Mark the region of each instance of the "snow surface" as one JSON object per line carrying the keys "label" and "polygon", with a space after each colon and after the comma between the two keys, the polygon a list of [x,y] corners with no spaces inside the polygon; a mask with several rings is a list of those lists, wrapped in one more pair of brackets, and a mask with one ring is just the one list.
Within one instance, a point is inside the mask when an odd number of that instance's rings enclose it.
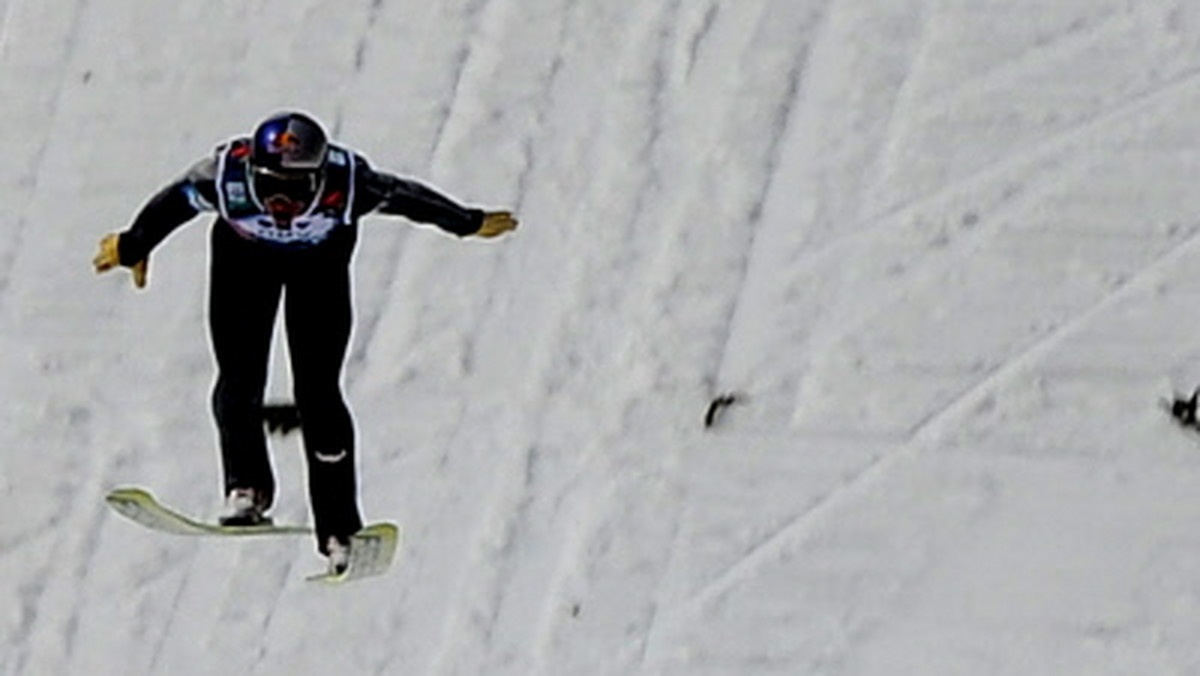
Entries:
{"label": "snow surface", "polygon": [[[372,2],[192,0],[0,0],[0,496],[0,674],[501,674],[1144,675],[1200,672],[1200,440],[1171,426],[1158,399],[1200,383],[1196,314],[1200,298],[1200,5],[1189,0],[376,0]],[[125,227],[144,199],[221,141],[285,106],[309,108],[378,165],[425,180],[471,204],[517,209],[523,229],[504,241],[463,241],[392,219],[370,218],[356,260],[358,323],[346,379],[360,428],[362,500],[367,517],[401,522],[407,539],[389,576],[340,589],[315,588],[302,579],[322,566],[309,540],[200,540],[153,535],[110,512],[101,498],[113,486],[139,483],[188,513],[215,514],[221,500],[208,400],[212,371],[204,321],[207,223],[197,220],[155,252],[148,292],[133,293],[124,272],[96,278],[88,265],[99,236]],[[281,521],[307,518],[297,440],[277,444]],[[738,394],[712,431],[701,425],[710,399]],[[286,358],[276,354],[272,395],[287,396]]]}

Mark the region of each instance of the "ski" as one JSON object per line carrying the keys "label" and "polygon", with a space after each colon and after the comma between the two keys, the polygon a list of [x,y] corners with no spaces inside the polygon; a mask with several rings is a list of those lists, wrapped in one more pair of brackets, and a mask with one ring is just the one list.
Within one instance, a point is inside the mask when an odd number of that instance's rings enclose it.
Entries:
{"label": "ski", "polygon": [[136,523],[152,530],[178,535],[193,536],[256,536],[279,535],[310,535],[314,532],[311,527],[299,525],[279,525],[267,523],[250,526],[229,526],[196,520],[160,503],[151,493],[141,488],[127,487],[113,490],[106,496],[107,503],[118,513]]}

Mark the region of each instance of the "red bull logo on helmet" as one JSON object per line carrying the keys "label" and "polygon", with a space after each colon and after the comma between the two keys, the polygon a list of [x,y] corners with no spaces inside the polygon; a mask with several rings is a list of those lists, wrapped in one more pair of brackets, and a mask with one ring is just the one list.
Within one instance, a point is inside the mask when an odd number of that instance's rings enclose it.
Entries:
{"label": "red bull logo on helmet", "polygon": [[302,149],[302,142],[298,135],[288,130],[285,130],[268,138],[268,151],[275,153],[279,153],[286,157],[292,157],[299,153]]}

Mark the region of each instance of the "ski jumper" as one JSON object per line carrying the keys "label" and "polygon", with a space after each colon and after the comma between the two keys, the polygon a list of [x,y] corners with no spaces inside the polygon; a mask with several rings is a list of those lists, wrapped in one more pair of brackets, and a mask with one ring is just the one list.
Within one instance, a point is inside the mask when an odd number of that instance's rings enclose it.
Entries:
{"label": "ski jumper", "polygon": [[142,260],[172,231],[202,212],[217,212],[211,233],[208,317],[217,375],[211,403],[218,431],[226,495],[235,488],[252,488],[264,495],[268,507],[275,496],[275,483],[262,416],[274,326],[282,304],[289,349],[295,401],[300,413],[308,473],[308,493],[319,547],[324,554],[329,536],[344,538],[362,528],[357,496],[355,424],[342,392],[341,379],[353,321],[350,263],[357,241],[359,218],[371,212],[404,216],[417,222],[430,223],[460,237],[478,232],[484,212],[464,207],[420,183],[374,170],[362,156],[332,143],[317,195],[302,212],[281,217],[259,199],[249,178],[250,139],[238,139],[226,144],[151,199],[120,238],[119,249],[122,265]]}

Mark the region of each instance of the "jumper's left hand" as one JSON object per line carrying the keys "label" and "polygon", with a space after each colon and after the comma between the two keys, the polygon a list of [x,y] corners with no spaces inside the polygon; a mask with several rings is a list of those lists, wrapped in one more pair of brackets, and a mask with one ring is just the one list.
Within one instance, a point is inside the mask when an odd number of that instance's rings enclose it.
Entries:
{"label": "jumper's left hand", "polygon": [[480,237],[487,238],[493,238],[510,231],[514,230],[518,227],[519,223],[512,213],[507,211],[500,211],[498,212],[488,212],[484,214],[483,221],[479,229],[475,234]]}
{"label": "jumper's left hand", "polygon": [[[119,234],[113,233],[102,238],[99,244],[99,251],[93,260],[95,271],[99,274],[110,270],[120,265],[119,240]],[[140,289],[146,287],[148,267],[148,259],[143,259],[130,266],[135,287]]]}

